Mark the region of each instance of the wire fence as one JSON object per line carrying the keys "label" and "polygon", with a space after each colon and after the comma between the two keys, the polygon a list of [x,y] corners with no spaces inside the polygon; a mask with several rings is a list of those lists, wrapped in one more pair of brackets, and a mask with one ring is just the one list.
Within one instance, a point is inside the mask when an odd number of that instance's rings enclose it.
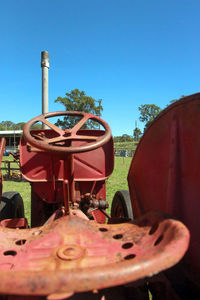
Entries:
{"label": "wire fence", "polygon": [[133,157],[133,156],[135,152],[136,151],[131,148],[115,148],[115,156],[122,157]]}

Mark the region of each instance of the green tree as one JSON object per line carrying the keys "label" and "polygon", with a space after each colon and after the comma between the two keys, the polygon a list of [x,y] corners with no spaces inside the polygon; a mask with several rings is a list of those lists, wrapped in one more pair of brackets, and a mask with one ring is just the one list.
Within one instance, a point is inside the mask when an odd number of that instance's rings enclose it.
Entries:
{"label": "green tree", "polygon": [[2,130],[13,130],[15,125],[12,121],[2,121],[0,124],[1,131]]}
{"label": "green tree", "polygon": [[[101,112],[103,111],[103,108],[101,104],[101,100],[95,100],[95,99],[91,97],[86,95],[84,91],[79,91],[79,89],[75,89],[70,92],[71,93],[67,93],[66,92],[65,97],[58,97],[55,101],[55,102],[63,104],[65,107],[66,111],[80,111],[90,113],[99,116],[101,116]],[[65,127],[71,128],[75,125],[80,118],[76,118],[68,116],[65,116],[62,121],[60,118],[56,123],[57,126],[61,126],[63,128],[67,128]],[[97,123],[93,121],[89,120],[82,128],[97,128]]]}
{"label": "green tree", "polygon": [[140,116],[139,118],[141,122],[145,122],[145,130],[155,118],[161,111],[161,108],[158,106],[154,104],[145,104],[143,105],[142,105],[138,108],[140,112]]}
{"label": "green tree", "polygon": [[[0,130],[4,131],[7,130],[23,130],[25,124],[26,124],[25,122],[21,122],[17,123],[16,124],[11,121],[3,121],[1,122],[0,123]],[[37,124],[33,125],[31,129],[36,129],[34,130],[42,129],[42,125],[40,124]]]}
{"label": "green tree", "polygon": [[121,135],[123,136],[117,136],[113,137],[115,143],[120,142],[120,143],[125,142],[129,142],[133,141],[133,139],[130,135],[126,134]]}
{"label": "green tree", "polygon": [[16,124],[15,125],[15,129],[18,130],[23,130],[23,128],[26,123],[24,122],[20,122]]}
{"label": "green tree", "polygon": [[120,142],[128,142],[132,140],[130,136],[127,134],[123,134],[120,138]]}
{"label": "green tree", "polygon": [[138,141],[140,137],[142,134],[141,130],[140,129],[136,127],[133,132],[133,136],[136,141]]}
{"label": "green tree", "polygon": [[39,123],[34,125],[31,127],[31,130],[41,130],[42,128],[42,124]]}

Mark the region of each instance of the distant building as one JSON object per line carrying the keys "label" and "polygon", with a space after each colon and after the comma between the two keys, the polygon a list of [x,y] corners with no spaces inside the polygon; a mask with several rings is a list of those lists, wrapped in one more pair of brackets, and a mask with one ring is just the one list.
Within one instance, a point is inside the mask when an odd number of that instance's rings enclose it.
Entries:
{"label": "distant building", "polygon": [[5,137],[6,141],[6,152],[14,152],[18,150],[18,146],[19,146],[20,139],[23,133],[23,130],[3,130],[5,131],[0,131],[0,138]]}

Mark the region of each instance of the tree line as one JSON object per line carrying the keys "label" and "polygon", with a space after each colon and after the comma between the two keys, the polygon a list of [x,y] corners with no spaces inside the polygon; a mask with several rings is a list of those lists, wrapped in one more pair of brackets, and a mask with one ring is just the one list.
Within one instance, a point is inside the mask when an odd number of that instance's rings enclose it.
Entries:
{"label": "tree line", "polygon": [[[4,121],[0,122],[0,131],[11,130],[23,130],[23,128],[26,123],[24,122],[15,123],[11,121]],[[36,124],[31,128],[34,129],[41,129],[42,127],[42,125],[40,124]]]}
{"label": "tree line", "polygon": [[[96,115],[100,117],[102,114],[103,108],[101,99],[95,99],[91,96],[87,96],[85,92],[78,89],[74,89],[69,93],[65,93],[65,97],[58,97],[54,102],[64,105],[66,111],[81,111],[89,113]],[[141,104],[138,108],[140,115],[139,120],[144,123],[144,131],[151,123],[162,110],[160,107],[154,104]],[[114,137],[114,142],[127,142],[135,140],[138,141],[142,135],[141,131],[137,126],[133,131],[133,136],[126,134],[121,135],[123,136],[118,136]],[[0,124],[0,130],[22,130],[26,122],[20,122],[15,124],[14,122],[10,121],[2,121]],[[77,121],[76,119],[70,116],[66,116],[62,119],[58,119],[55,125],[59,126],[62,128],[70,128],[74,126]],[[98,129],[98,124],[91,120],[84,124],[84,129]],[[43,125],[39,124],[35,124],[32,129],[41,129]],[[175,99],[170,101],[170,105],[171,104],[179,100],[179,99]],[[183,94],[180,99],[182,98],[185,96]]]}

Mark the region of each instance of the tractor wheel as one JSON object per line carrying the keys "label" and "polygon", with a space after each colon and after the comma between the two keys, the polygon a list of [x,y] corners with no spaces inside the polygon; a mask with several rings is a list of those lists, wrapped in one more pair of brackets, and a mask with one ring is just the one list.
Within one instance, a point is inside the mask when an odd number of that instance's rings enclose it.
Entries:
{"label": "tractor wheel", "polygon": [[132,219],[133,221],[133,215],[131,202],[130,198],[129,191],[125,190],[120,190],[122,191],[117,191],[114,196],[111,207],[111,217],[126,218]]}
{"label": "tractor wheel", "polygon": [[1,198],[0,209],[0,221],[4,220],[5,219],[24,218],[24,205],[23,200],[20,194],[16,192],[4,192]]}

